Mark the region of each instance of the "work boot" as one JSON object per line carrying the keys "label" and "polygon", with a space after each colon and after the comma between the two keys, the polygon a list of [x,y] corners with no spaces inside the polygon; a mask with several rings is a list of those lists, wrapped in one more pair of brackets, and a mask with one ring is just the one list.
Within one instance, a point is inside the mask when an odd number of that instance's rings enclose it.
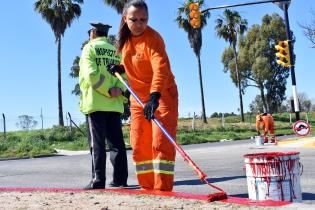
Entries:
{"label": "work boot", "polygon": [[88,185],[83,188],[85,190],[101,189],[105,189],[105,183],[103,183],[99,181],[94,181],[92,180]]}
{"label": "work boot", "polygon": [[110,188],[111,187],[114,187],[125,188],[129,186],[125,183],[126,184],[119,184],[112,181],[112,182],[109,183]]}
{"label": "work boot", "polygon": [[271,139],[270,143],[276,143],[275,139],[275,135],[273,134],[271,135]]}
{"label": "work boot", "polygon": [[268,143],[268,137],[264,137],[264,143]]}

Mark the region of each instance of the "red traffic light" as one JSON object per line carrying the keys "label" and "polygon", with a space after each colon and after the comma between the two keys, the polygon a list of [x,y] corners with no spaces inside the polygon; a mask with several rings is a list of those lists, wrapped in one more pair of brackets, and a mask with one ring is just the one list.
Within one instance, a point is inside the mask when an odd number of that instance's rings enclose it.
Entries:
{"label": "red traffic light", "polygon": [[200,28],[201,24],[200,16],[201,18],[201,12],[199,10],[199,3],[190,3],[189,6],[190,13],[189,14],[190,19],[190,23],[193,28]]}

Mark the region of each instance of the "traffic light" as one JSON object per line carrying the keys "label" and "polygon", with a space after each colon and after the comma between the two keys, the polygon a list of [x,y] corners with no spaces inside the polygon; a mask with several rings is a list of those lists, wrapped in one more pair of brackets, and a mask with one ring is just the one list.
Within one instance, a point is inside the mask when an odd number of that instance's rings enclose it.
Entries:
{"label": "traffic light", "polygon": [[190,14],[189,12],[190,19],[190,23],[193,28],[200,28],[201,24],[200,15],[201,17],[201,12],[199,10],[199,3],[190,3],[189,6]]}
{"label": "traffic light", "polygon": [[289,45],[288,40],[284,41],[279,41],[277,46],[276,44],[275,48],[279,51],[276,54],[276,55],[278,58],[276,62],[280,65],[284,66],[282,67],[287,67],[287,68],[291,66],[290,59]]}

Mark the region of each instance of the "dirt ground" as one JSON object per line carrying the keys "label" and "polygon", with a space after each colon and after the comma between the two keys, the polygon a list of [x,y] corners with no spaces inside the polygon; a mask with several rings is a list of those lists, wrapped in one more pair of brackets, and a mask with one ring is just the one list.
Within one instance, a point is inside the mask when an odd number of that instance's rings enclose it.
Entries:
{"label": "dirt ground", "polygon": [[115,209],[148,210],[167,209],[165,210],[175,209],[179,210],[183,209],[187,210],[198,209],[230,210],[232,209],[241,210],[245,209],[256,210],[270,210],[275,209],[270,207],[260,207],[231,204],[220,202],[214,202],[210,203],[203,201],[181,199],[170,197],[163,197],[147,195],[133,195],[105,192],[107,193],[93,192],[0,192],[0,210],[12,210],[10,209],[19,210],[47,210],[56,209],[60,210],[64,209],[69,210],[110,210]]}

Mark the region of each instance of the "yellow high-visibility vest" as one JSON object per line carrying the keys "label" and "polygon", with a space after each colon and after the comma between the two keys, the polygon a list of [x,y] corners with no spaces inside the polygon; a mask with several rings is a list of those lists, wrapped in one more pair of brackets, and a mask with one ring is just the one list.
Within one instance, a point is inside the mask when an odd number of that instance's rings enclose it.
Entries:
{"label": "yellow high-visibility vest", "polygon": [[110,88],[115,87],[121,88],[124,92],[126,89],[123,84],[114,76],[109,73],[106,66],[109,64],[119,64],[121,57],[116,55],[116,48],[108,42],[107,37],[98,37],[88,42],[85,46],[84,46],[80,60],[79,84],[81,92],[80,101],[80,111],[85,114],[88,114],[97,111],[106,111],[123,113],[124,109],[123,103],[128,100],[123,96],[115,97],[111,97],[109,93]]}

